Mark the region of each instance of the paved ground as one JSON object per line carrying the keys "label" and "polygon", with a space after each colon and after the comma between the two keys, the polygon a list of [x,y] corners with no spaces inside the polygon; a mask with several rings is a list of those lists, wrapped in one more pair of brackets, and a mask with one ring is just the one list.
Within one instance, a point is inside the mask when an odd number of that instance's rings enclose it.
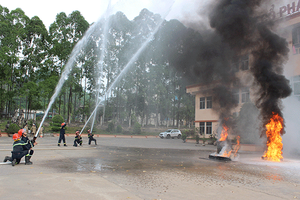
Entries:
{"label": "paved ground", "polygon": [[[97,137],[98,145],[87,146],[87,138],[85,138],[83,147],[72,147],[73,137],[67,137],[68,147],[57,147],[57,137],[45,137],[36,139],[39,144],[35,147],[35,153],[32,159],[34,165],[26,165],[22,163],[13,167],[8,163],[0,163],[0,199],[70,199],[74,200],[81,199],[120,200],[126,199],[139,200],[143,199],[150,200],[158,199],[166,200],[220,199],[295,199],[300,198],[300,156],[285,157],[282,163],[267,162],[260,159],[262,152],[240,152],[238,160],[229,162],[221,162],[208,159],[209,154],[215,152],[216,147],[211,145],[204,146],[191,143],[183,143],[182,140],[174,139],[117,137]],[[12,142],[11,138],[0,137],[0,158],[10,154]]]}

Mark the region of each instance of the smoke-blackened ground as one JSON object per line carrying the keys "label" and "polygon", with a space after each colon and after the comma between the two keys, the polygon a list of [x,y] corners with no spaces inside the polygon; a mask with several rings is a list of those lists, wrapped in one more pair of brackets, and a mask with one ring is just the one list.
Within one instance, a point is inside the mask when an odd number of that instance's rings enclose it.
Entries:
{"label": "smoke-blackened ground", "polygon": [[[57,137],[38,139],[39,144],[35,148],[35,154],[32,160],[34,164],[30,166],[22,164],[14,166],[0,164],[0,184],[1,190],[0,199],[17,199],[21,196],[14,188],[21,188],[26,192],[22,193],[22,198],[27,199],[83,199],[144,199],[148,200],[159,199],[227,199],[291,199],[300,197],[299,189],[300,185],[299,171],[300,167],[299,157],[292,159],[287,158],[281,163],[277,163],[261,160],[261,152],[240,152],[240,159],[235,162],[220,162],[208,159],[209,154],[215,151],[215,146],[210,145],[204,146],[193,143],[183,143],[182,140],[174,139],[146,138],[107,138],[101,137],[97,139],[98,146],[88,146],[85,137],[83,147],[57,147]],[[2,138],[1,143],[0,158],[9,154],[11,149],[11,138]],[[74,137],[67,137],[68,144],[73,141]]]}

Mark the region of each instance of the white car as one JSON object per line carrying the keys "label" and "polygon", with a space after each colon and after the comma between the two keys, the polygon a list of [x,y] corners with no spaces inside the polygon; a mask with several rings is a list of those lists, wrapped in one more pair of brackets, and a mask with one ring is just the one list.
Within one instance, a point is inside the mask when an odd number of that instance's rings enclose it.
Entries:
{"label": "white car", "polygon": [[165,138],[169,139],[170,138],[174,139],[176,136],[179,140],[180,139],[182,134],[180,130],[176,129],[168,129],[167,131],[163,132],[160,133],[159,136],[161,139]]}

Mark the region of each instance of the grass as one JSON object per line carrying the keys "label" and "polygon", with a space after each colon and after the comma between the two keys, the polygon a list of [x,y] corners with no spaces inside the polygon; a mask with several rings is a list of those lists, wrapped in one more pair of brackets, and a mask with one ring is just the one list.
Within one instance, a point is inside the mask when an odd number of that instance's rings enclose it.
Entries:
{"label": "grass", "polygon": [[[98,134],[113,135],[133,135],[150,136],[155,136],[159,134],[160,133],[152,132],[143,132],[140,134],[134,134],[130,132],[124,133],[111,132],[104,130],[95,128],[93,131],[94,134]],[[66,131],[65,129],[66,134],[73,134],[77,131],[81,131],[81,127],[74,127],[72,126],[68,127],[67,125]],[[59,131],[53,132],[50,127],[45,127],[45,129],[44,133],[48,132],[49,133],[59,133]],[[87,129],[86,127],[82,133],[84,134],[87,134]]]}
{"label": "grass", "polygon": [[[123,129],[123,133],[118,133],[114,131],[115,132],[109,132],[106,130],[94,128],[93,131],[94,134],[98,134],[115,135],[131,135],[150,136],[158,136],[160,131],[144,131],[139,134],[133,134],[132,131],[126,131],[126,133]],[[68,134],[75,134],[76,131],[81,131],[82,127],[70,126],[67,125],[66,131],[64,131]],[[52,131],[50,126],[45,125],[45,122],[43,125],[44,129],[43,133],[58,133],[61,131]],[[8,120],[1,120],[0,123],[0,129],[3,133],[5,129],[5,125],[6,125]],[[44,121],[48,124],[51,123],[51,119],[47,119]],[[82,133],[85,134],[87,133],[88,128],[85,128]],[[38,121],[38,124],[40,124],[40,121]]]}

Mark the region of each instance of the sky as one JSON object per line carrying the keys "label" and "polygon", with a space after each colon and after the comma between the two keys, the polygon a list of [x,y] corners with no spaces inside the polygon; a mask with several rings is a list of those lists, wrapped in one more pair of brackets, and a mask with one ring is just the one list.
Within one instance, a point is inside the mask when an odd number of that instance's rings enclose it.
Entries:
{"label": "sky", "polygon": [[[62,0],[40,1],[42,0],[0,0],[0,5],[3,7],[7,7],[10,11],[17,8],[21,8],[29,18],[37,16],[43,21],[47,29],[55,20],[57,13],[64,12],[68,15],[72,13],[73,11],[78,10],[82,15],[90,24],[97,21],[105,12],[108,6],[109,0]],[[155,13],[161,14],[162,16],[166,14],[168,9],[173,1],[175,1],[166,19],[168,20],[173,19],[177,19],[179,20],[188,18],[194,20],[198,19],[197,11],[200,7],[199,2],[204,3],[208,1],[208,0],[111,0],[113,8],[113,12],[122,11],[127,17],[130,20],[137,16],[142,9],[146,8],[152,12]]]}

